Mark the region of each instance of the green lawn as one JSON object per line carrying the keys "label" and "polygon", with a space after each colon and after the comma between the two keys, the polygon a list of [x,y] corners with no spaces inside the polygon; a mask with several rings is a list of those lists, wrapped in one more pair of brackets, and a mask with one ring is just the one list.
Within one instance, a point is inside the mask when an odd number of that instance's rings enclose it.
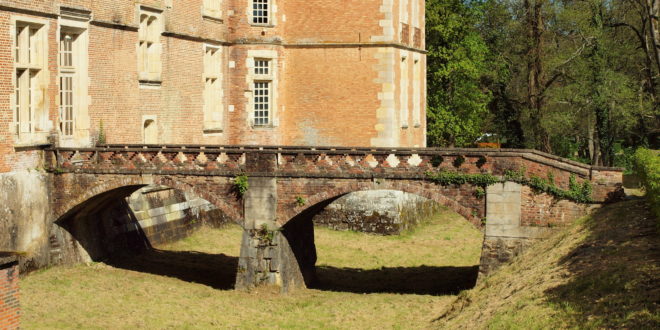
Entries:
{"label": "green lawn", "polygon": [[457,214],[447,211],[439,214],[414,231],[403,235],[386,237],[350,232],[338,232],[316,227],[316,242],[318,253],[318,273],[324,290],[301,290],[285,295],[279,294],[276,288],[264,288],[250,292],[231,291],[239,248],[241,229],[235,226],[219,229],[204,228],[188,238],[135,257],[95,264],[53,268],[28,275],[21,282],[23,311],[22,326],[26,328],[251,328],[428,328],[431,322],[453,299],[455,292],[473,284],[480,253],[482,234]]}

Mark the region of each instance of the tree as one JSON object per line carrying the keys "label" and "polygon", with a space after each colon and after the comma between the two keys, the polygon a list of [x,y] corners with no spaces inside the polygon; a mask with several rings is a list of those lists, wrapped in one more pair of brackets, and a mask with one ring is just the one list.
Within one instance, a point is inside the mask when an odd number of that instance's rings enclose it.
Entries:
{"label": "tree", "polygon": [[483,133],[483,126],[488,115],[487,106],[490,100],[490,93],[482,85],[481,81],[487,70],[486,57],[488,50],[476,27],[481,15],[481,9],[478,3],[467,2],[459,0],[428,0],[426,4],[427,14],[426,22],[428,57],[427,79],[428,83],[428,144],[432,146],[468,146]]}

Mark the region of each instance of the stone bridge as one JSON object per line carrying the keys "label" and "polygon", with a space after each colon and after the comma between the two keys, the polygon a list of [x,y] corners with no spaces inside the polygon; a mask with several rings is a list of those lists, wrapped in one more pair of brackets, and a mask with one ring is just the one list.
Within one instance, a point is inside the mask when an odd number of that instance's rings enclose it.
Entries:
{"label": "stone bridge", "polygon": [[[312,217],[337,198],[352,192],[371,190],[397,190],[422,196],[454,210],[474,225],[486,230],[480,272],[487,273],[500,263],[506,261],[536,239],[545,237],[554,227],[566,225],[592,208],[617,197],[621,190],[622,173],[620,169],[593,167],[532,150],[494,149],[420,149],[312,147],[168,145],[107,145],[95,148],[53,148],[46,151],[46,163],[53,174],[51,204],[54,222],[61,225],[75,240],[80,229],[75,220],[83,214],[92,216],[110,202],[121,200],[145,185],[158,184],[193,193],[209,201],[244,228],[236,287],[247,288],[262,284],[276,284],[287,290],[315,282],[316,255]],[[566,191],[589,181],[592,189],[590,202],[578,202],[539,190],[538,181],[549,183],[558,190]],[[484,184],[469,180],[465,183],[433,180],[434,173],[445,173],[459,179],[487,175],[498,177],[501,182]],[[92,258],[99,247],[92,242],[79,242]],[[247,177],[248,189],[242,196],[238,191],[238,176]],[[512,179],[511,173],[517,173],[518,179]]]}

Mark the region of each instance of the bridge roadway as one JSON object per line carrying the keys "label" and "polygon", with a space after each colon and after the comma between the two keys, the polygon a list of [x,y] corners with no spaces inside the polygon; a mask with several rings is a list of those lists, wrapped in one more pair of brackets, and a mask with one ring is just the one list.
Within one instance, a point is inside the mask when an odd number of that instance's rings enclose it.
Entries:
{"label": "bridge roadway", "polygon": [[[50,148],[46,150],[46,161],[53,176],[52,200],[55,223],[65,223],[64,219],[75,219],[79,213],[101,212],[87,205],[99,205],[102,200],[121,199],[140,188],[152,184],[164,185],[192,193],[209,201],[244,228],[237,280],[237,288],[251,287],[266,283],[280,285],[285,291],[314,282],[316,257],[311,220],[314,214],[336,199],[351,192],[370,190],[400,190],[433,200],[457,212],[485,232],[480,272],[485,274],[512,257],[534,241],[545,237],[557,227],[567,225],[590,209],[617,197],[621,189],[622,169],[590,166],[533,150],[517,149],[381,148],[273,146],[149,145],[120,145],[114,144],[88,148]],[[568,190],[572,176],[579,184],[588,180],[593,188],[592,202],[587,204],[560,199],[515,182],[502,182],[485,187],[485,196],[476,192],[481,188],[472,184],[440,185],[429,179],[429,174],[441,171],[469,174],[487,173],[502,178],[507,171],[521,171],[525,177],[552,178],[558,188]],[[236,178],[239,174],[247,176],[249,188],[243,197],[236,193]],[[67,231],[74,240],[80,235],[74,231],[77,226],[67,226]],[[100,249],[87,242],[81,246],[90,251]]]}

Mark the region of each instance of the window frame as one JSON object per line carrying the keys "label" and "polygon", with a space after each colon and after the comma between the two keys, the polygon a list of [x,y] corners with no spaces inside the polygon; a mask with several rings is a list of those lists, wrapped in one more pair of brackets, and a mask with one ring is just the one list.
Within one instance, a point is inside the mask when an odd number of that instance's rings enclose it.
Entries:
{"label": "window frame", "polygon": [[[249,22],[251,26],[272,27],[275,25],[273,21],[273,12],[274,0],[250,0],[250,5],[248,9],[249,17]],[[266,6],[266,9],[259,9],[255,8],[260,4]],[[265,16],[261,15],[255,15],[256,11],[265,12]],[[265,22],[255,22],[260,18],[265,19]]]}
{"label": "window frame", "polygon": [[49,81],[48,52],[48,38],[49,22],[46,20],[15,15],[10,18],[10,34],[12,38],[12,64],[13,68],[12,79],[13,92],[10,96],[10,102],[12,110],[12,117],[11,132],[16,145],[33,145],[47,143],[47,139],[52,123],[48,116],[49,102],[48,93]]}
{"label": "window frame", "polygon": [[203,107],[203,130],[204,134],[211,134],[223,132],[224,128],[223,76],[222,72],[223,54],[221,46],[205,44],[203,47],[204,55],[204,63],[203,80],[204,84]]}
{"label": "window frame", "polygon": [[[83,71],[80,63],[82,59],[77,57],[87,55],[82,53],[80,43],[86,30],[82,28],[60,25],[58,40],[58,93],[59,97],[58,108],[58,127],[60,134],[63,139],[71,139],[75,136],[77,113],[79,110],[79,96],[76,90],[79,90],[80,80],[80,75]],[[63,47],[68,45],[64,42],[68,36],[72,40],[68,43],[69,49],[63,51]],[[70,63],[64,63],[63,55],[70,55]],[[70,85],[65,91],[65,78]]]}
{"label": "window frame", "polygon": [[[265,57],[254,57],[252,70],[253,79],[251,88],[252,90],[252,103],[251,111],[252,125],[255,127],[269,127],[273,125],[274,91],[274,70],[273,72],[274,59]],[[259,98],[266,98],[267,102],[260,101]],[[266,88],[257,88],[265,83]]]}
{"label": "window frame", "polygon": [[141,87],[146,86],[160,86],[162,83],[162,47],[161,38],[163,31],[163,23],[162,10],[155,9],[138,5],[137,23],[138,21],[138,39],[136,48],[137,54],[138,78]]}

